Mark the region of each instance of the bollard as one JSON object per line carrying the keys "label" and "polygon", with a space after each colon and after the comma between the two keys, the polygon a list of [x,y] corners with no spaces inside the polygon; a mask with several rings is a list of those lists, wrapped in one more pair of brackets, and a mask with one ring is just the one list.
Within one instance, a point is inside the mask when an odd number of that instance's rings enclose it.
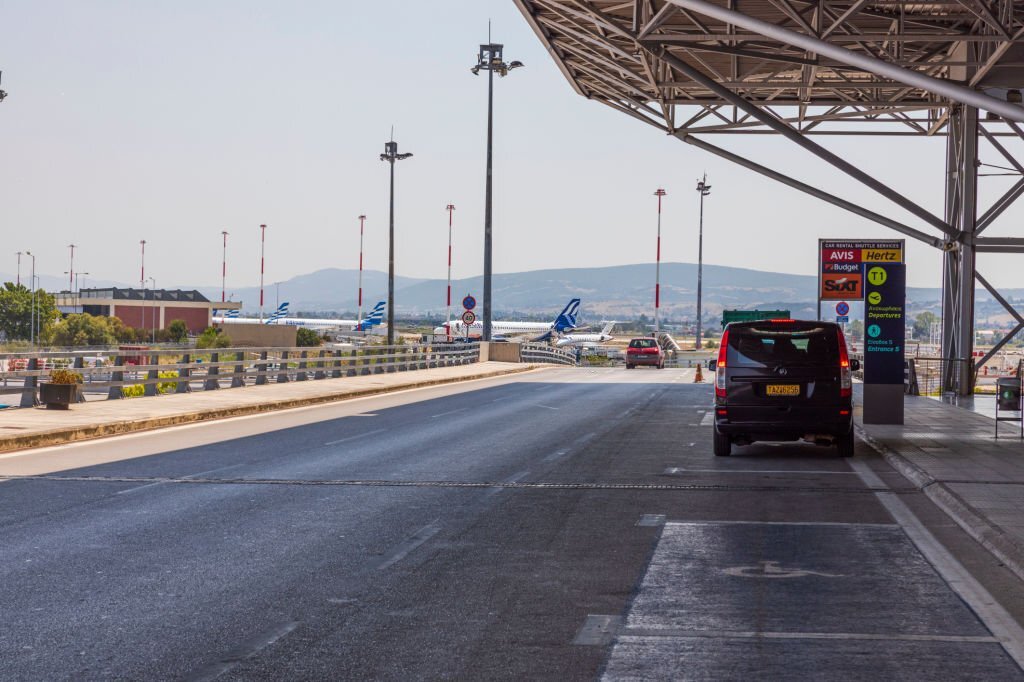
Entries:
{"label": "bollard", "polygon": [[265,385],[267,382],[266,371],[267,373],[267,364],[266,362],[268,355],[266,350],[260,352],[260,358],[261,362],[256,365],[257,370],[256,385]]}
{"label": "bollard", "polygon": [[244,352],[238,352],[236,355],[236,361],[240,363],[235,365],[232,379],[231,388],[245,387],[244,362],[245,356]]}
{"label": "bollard", "polygon": [[[156,369],[151,369],[147,371],[147,380],[144,384],[144,396],[151,397],[158,394],[158,389],[157,382],[153,380],[159,379],[159,371]],[[152,355],[148,357],[148,363],[152,366],[159,365],[159,355]]]}
{"label": "bollard", "polygon": [[[38,376],[24,377],[23,389],[21,398],[20,407],[33,407],[40,404],[37,394]],[[27,370],[34,371],[38,369],[38,360],[35,358],[30,358],[27,365]]]}
{"label": "bollard", "polygon": [[220,388],[219,383],[219,352],[213,352],[207,369],[207,377],[204,383],[204,390],[217,390]]}
{"label": "bollard", "polygon": [[287,362],[289,355],[288,351],[282,351],[279,360],[279,372],[277,378],[277,383],[288,383],[289,381]]}
{"label": "bollard", "polygon": [[[124,379],[124,375],[123,371],[115,371],[111,372],[111,386],[108,392],[108,399],[121,399],[124,397],[122,391]],[[115,358],[114,363],[114,367],[123,367],[124,363],[124,359],[122,355],[118,354]]]}
{"label": "bollard", "polygon": [[[188,367],[178,369],[178,380],[175,391],[177,393],[187,393],[191,392],[191,388],[189,382],[192,370]],[[184,353],[179,364],[191,364],[191,353]]]}
{"label": "bollard", "polygon": [[[73,364],[73,369],[80,370],[84,369],[84,358],[80,355],[76,355]],[[79,403],[84,403],[85,399],[83,387],[79,384],[75,400]]]}
{"label": "bollard", "polygon": [[307,368],[307,363],[306,359],[308,356],[308,352],[303,350],[300,354],[300,360],[298,368],[299,370],[296,377],[296,381],[305,381],[308,379],[306,370]]}
{"label": "bollard", "polygon": [[696,372],[695,374],[694,383],[703,383],[704,381],[702,370],[702,364],[698,363],[696,367]]}
{"label": "bollard", "polygon": [[319,353],[318,358],[319,358],[316,362],[316,370],[314,373],[314,380],[317,380],[326,378],[326,373],[324,370],[324,363],[325,351],[321,350]]}

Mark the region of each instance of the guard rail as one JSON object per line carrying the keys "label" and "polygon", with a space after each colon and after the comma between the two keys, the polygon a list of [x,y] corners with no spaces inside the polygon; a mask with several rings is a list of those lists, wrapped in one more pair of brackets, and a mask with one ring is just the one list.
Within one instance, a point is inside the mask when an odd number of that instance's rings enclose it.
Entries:
{"label": "guard rail", "polygon": [[525,343],[521,345],[520,357],[522,362],[527,362],[556,364],[572,366],[576,366],[577,362],[577,356],[576,352],[572,350],[568,350],[537,343]]}

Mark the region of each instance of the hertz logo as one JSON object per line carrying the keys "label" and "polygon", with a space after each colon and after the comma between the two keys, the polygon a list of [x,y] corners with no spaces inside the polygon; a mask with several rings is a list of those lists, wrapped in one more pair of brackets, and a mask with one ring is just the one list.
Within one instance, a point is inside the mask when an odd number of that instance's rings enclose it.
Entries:
{"label": "hertz logo", "polygon": [[862,253],[862,260],[865,262],[876,262],[897,263],[902,261],[902,253],[900,249],[864,249]]}

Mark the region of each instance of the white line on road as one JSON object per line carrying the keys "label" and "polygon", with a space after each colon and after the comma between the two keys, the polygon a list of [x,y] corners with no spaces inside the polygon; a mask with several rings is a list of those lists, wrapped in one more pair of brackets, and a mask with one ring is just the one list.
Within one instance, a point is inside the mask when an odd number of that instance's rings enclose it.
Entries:
{"label": "white line on road", "polygon": [[466,407],[434,415],[430,418],[437,418],[454,414],[464,411],[468,410],[470,408]]}
{"label": "white line on road", "polygon": [[366,437],[374,434],[381,433],[387,430],[382,428],[340,439],[326,442],[323,445],[327,446],[334,445]]}
{"label": "white line on road", "polygon": [[383,570],[387,568],[401,560],[440,531],[441,527],[432,523],[420,529],[404,542],[400,544],[397,550],[388,558],[378,565],[378,570]]}
{"label": "white line on road", "polygon": [[558,411],[560,408],[550,406],[541,404],[535,404],[535,407],[538,407],[556,411]]}
{"label": "white line on road", "polygon": [[723,469],[671,467],[666,469],[664,473],[668,475],[690,473],[716,473],[729,474],[733,473],[742,474],[775,474],[798,475],[857,475],[856,472],[848,471],[808,470],[770,470],[748,469]]}
{"label": "white line on road", "polygon": [[[897,495],[876,491],[875,496],[903,529],[917,548],[939,573],[947,583],[971,608],[994,635],[1018,665],[1024,667],[1024,630],[994,598],[932,534]],[[885,482],[863,461],[853,460],[848,462],[867,487],[875,488],[888,488]]]}
{"label": "white line on road", "polygon": [[301,622],[293,621],[276,627],[247,641],[241,648],[239,653],[230,655],[214,664],[186,677],[191,682],[206,682],[217,678],[235,668],[243,662],[251,658],[262,650],[270,646],[296,629]]}
{"label": "white line on road", "polygon": [[705,414],[700,423],[701,426],[708,426],[713,425],[714,421],[714,412],[709,412]]}

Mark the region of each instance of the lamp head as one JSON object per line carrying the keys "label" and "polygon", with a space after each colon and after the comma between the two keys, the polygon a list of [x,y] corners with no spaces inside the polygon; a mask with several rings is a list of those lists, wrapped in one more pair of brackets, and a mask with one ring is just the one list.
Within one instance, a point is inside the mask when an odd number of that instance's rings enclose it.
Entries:
{"label": "lamp head", "polygon": [[513,61],[508,64],[508,69],[511,70],[525,66],[521,61]]}

